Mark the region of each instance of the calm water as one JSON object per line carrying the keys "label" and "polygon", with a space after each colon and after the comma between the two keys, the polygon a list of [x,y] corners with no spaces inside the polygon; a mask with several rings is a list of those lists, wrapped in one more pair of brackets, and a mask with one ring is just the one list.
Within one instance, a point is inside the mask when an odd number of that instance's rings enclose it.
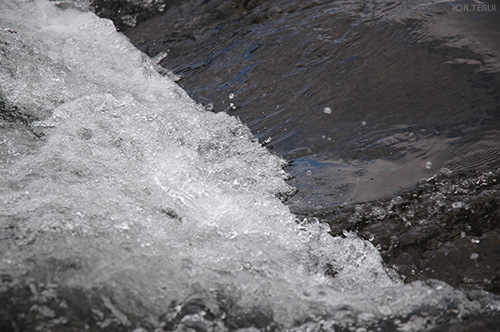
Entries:
{"label": "calm water", "polygon": [[178,82],[195,99],[217,112],[225,111],[242,119],[262,142],[289,161],[288,171],[295,177],[289,182],[299,190],[289,203],[295,211],[326,207],[352,201],[364,201],[384,197],[414,185],[421,178],[430,176],[443,168],[461,170],[498,166],[500,161],[500,63],[500,4],[489,1],[489,12],[474,10],[466,3],[445,2],[327,1],[283,1],[186,1],[168,8],[164,14],[144,22],[125,32],[135,45],[153,57],[163,52],[168,54],[161,64],[183,78]]}

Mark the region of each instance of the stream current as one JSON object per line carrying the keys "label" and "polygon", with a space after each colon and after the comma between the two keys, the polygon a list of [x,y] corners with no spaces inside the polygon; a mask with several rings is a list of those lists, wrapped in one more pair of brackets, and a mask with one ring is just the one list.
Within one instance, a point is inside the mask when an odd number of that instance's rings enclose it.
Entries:
{"label": "stream current", "polygon": [[[496,329],[499,321],[499,273],[499,80],[498,13],[495,2],[219,1],[120,1],[18,1],[0,1],[0,270],[0,328],[6,331],[42,330],[189,331],[267,330],[318,331]],[[114,20],[99,19],[93,12]]]}

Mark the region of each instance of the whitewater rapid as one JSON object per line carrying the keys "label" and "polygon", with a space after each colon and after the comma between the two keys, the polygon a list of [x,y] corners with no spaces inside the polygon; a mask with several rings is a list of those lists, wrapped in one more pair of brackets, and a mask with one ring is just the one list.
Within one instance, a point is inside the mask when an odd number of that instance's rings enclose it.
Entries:
{"label": "whitewater rapid", "polygon": [[[224,113],[211,113],[191,99],[170,77],[159,74],[154,63],[117,32],[112,22],[75,9],[61,9],[48,1],[0,1],[0,96],[2,111],[0,131],[0,223],[2,231],[1,272],[14,284],[28,279],[87,290],[105,289],[112,294],[114,314],[123,326],[131,323],[118,313],[141,315],[131,298],[141,302],[148,315],[158,317],[173,303],[183,304],[195,295],[221,321],[232,311],[249,312],[257,307],[266,312],[282,328],[291,328],[298,322],[310,321],[316,325],[323,316],[343,326],[366,326],[390,317],[406,317],[419,308],[430,307],[441,313],[452,308],[451,322],[469,314],[499,309],[499,301],[484,291],[475,299],[441,282],[403,284],[394,269],[385,267],[375,246],[349,232],[343,237],[331,237],[326,226],[312,220],[298,220],[280,200],[294,191],[285,181],[284,160],[269,153],[239,120]],[[431,316],[402,323],[409,331],[434,326],[442,316]],[[220,297],[231,300],[235,307],[227,306]]]}

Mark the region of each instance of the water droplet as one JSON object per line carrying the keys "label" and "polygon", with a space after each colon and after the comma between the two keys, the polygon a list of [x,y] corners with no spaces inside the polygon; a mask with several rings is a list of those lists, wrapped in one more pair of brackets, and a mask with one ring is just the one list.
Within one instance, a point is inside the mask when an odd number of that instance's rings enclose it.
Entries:
{"label": "water droplet", "polygon": [[235,93],[230,93],[229,95],[229,99],[233,99],[235,95],[233,94]]}
{"label": "water droplet", "polygon": [[311,170],[307,170],[306,173],[307,176],[311,176],[312,175],[312,171]]}
{"label": "water droplet", "polygon": [[214,105],[211,103],[210,103],[206,105],[205,108],[206,111],[210,111],[213,112],[214,110]]}
{"label": "water droplet", "polygon": [[323,110],[324,113],[329,115],[332,114],[332,109],[329,107],[324,107]]}
{"label": "water droplet", "polygon": [[432,162],[428,161],[427,161],[425,165],[426,169],[431,169],[432,165]]}
{"label": "water droplet", "polygon": [[440,171],[440,173],[445,175],[449,176],[453,174],[453,171],[447,168],[442,168]]}

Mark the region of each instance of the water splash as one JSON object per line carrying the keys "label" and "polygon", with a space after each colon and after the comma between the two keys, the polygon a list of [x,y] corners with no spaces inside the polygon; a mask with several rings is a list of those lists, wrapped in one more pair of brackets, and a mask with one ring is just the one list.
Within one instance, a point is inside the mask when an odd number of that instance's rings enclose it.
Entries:
{"label": "water splash", "polygon": [[[33,134],[24,139],[36,142],[31,150],[1,164],[0,207],[2,240],[2,274],[6,290],[22,295],[23,284],[33,294],[52,292],[51,298],[29,297],[36,325],[55,318],[64,301],[50,302],[63,297],[67,289],[83,290],[84,294],[100,294],[91,314],[102,328],[115,324],[129,328],[134,317],[154,328],[162,327],[160,321],[179,326],[194,326],[195,321],[237,327],[255,326],[264,328],[272,323],[291,328],[295,323],[330,315],[341,325],[370,325],[384,317],[407,316],[424,304],[441,311],[450,297],[462,306],[456,316],[480,310],[479,304],[443,283],[418,283],[402,286],[397,276],[383,265],[379,254],[370,242],[347,232],[344,237],[331,237],[328,227],[313,220],[298,222],[278,197],[287,195],[292,190],[285,182],[284,161],[265,150],[239,120],[222,113],[206,112],[169,78],[156,72],[155,63],[147,59],[116,31],[110,21],[72,9],[60,10],[48,1],[16,2],[0,3],[2,62],[0,88],[3,107],[26,121],[13,124]],[[65,320],[59,317],[50,324],[63,324]],[[104,311],[115,318],[107,322]],[[250,317],[248,322],[236,317]],[[415,323],[413,330],[423,326]]]}

